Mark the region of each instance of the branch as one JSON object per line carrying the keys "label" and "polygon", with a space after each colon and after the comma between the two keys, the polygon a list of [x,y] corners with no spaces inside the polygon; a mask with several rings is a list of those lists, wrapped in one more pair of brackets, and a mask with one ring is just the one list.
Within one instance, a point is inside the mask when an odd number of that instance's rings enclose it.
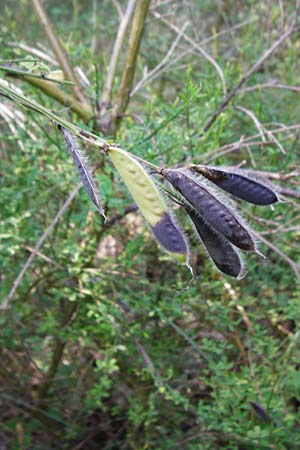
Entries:
{"label": "branch", "polygon": [[93,112],[89,105],[85,104],[84,106],[71,95],[65,92],[59,88],[53,83],[42,79],[30,76],[30,75],[26,76],[22,75],[21,77],[15,76],[13,78],[19,78],[23,80],[42,91],[49,97],[55,100],[75,113],[83,120],[83,122],[87,124],[93,117]]}
{"label": "branch", "polygon": [[120,86],[117,101],[113,111],[113,120],[116,122],[119,116],[125,112],[128,105],[136,67],[136,63],[146,18],[151,0],[139,0],[137,3],[133,20],[128,46],[127,53],[123,75]]}
{"label": "branch", "polygon": [[153,68],[147,75],[140,80],[132,90],[129,97],[133,97],[136,93],[139,90],[154,79],[161,71],[163,69],[167,62],[170,58],[178,44],[180,40],[183,35],[184,31],[188,24],[186,21],[181,30],[179,30],[177,37],[173,43],[165,56],[158,65]]}
{"label": "branch", "polygon": [[41,27],[48,41],[51,46],[56,57],[65,75],[66,79],[74,83],[71,89],[74,95],[81,103],[85,104],[86,100],[80,89],[78,85],[78,80],[74,71],[72,67],[71,63],[67,54],[64,50],[58,37],[56,33],[53,25],[50,19],[47,15],[45,10],[44,10],[40,0],[32,0],[33,6],[35,11]]}
{"label": "branch", "polygon": [[135,8],[136,0],[129,0],[125,14],[122,18],[118,31],[113,50],[104,87],[102,98],[102,102],[106,102],[110,103],[111,99],[112,91],[116,70],[119,57],[122,46],[127,28],[131,17]]}
{"label": "branch", "polygon": [[259,237],[259,239],[273,251],[276,253],[288,263],[293,271],[297,279],[300,280],[300,275],[298,267],[296,263],[288,256],[276,246],[265,238],[260,234]]}
{"label": "branch", "polygon": [[26,97],[21,93],[19,89],[9,87],[7,81],[0,79],[0,97],[1,95],[17,104],[25,107],[44,116],[57,125],[60,125],[68,130],[76,136],[79,137],[90,144],[102,149],[106,148],[108,144],[98,135],[94,133],[90,132],[85,129],[70,122],[54,113],[49,109],[38,103]]}
{"label": "branch", "polygon": [[43,244],[53,229],[57,224],[62,216],[74,199],[79,191],[82,185],[81,186],[81,182],[71,193],[65,202],[56,215],[51,223],[40,238],[36,244],[31,254],[24,265],[19,274],[15,280],[11,289],[8,295],[4,301],[0,306],[0,310],[7,309],[9,303],[13,297],[21,282],[26,272],[32,263],[36,255]]}
{"label": "branch", "polygon": [[230,92],[226,98],[222,101],[220,105],[217,109],[213,114],[207,123],[204,127],[202,132],[198,135],[201,137],[209,130],[214,123],[218,117],[227,106],[230,102],[235,96],[243,84],[256,72],[261,68],[268,58],[270,58],[283,44],[294,32],[299,31],[299,28],[295,27],[296,22],[293,20],[291,25],[287,31],[281,35],[277,41],[265,52],[263,53],[257,61],[246,73],[241,79],[238,83]]}
{"label": "branch", "polygon": [[219,75],[222,85],[223,93],[224,97],[227,93],[227,90],[225,78],[223,73],[222,70],[219,65],[203,48],[187,35],[181,31],[178,27],[170,23],[165,19],[158,13],[154,11],[153,13],[155,17],[159,19],[161,21],[178,34],[182,33],[182,37],[191,45],[206,59],[213,65]]}

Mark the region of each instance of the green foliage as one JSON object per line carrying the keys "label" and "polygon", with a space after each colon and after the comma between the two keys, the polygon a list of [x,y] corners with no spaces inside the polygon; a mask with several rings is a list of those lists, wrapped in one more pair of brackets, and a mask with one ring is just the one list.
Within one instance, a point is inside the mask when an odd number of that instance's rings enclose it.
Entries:
{"label": "green foliage", "polygon": [[[285,259],[262,243],[265,261],[252,254],[247,255],[248,276],[240,281],[228,279],[214,269],[186,222],[182,223],[189,235],[197,277],[191,282],[188,271],[159,250],[138,213],[124,214],[132,199],[107,158],[96,150],[86,146],[102,196],[108,218],[107,226],[82,188],[45,242],[26,273],[7,310],[0,313],[0,423],[0,440],[5,448],[16,450],[113,449],[166,450],[179,448],[187,450],[229,449],[300,449],[299,286],[289,261],[299,268],[299,202],[279,203],[274,209],[256,206],[242,206],[251,225],[282,252]],[[223,99],[220,80],[213,66],[197,53],[188,54],[132,98],[129,115],[122,120],[116,139],[121,146],[156,165],[167,167],[186,163],[234,165],[246,160],[246,167],[287,174],[299,166],[298,136],[296,128],[274,134],[287,151],[284,156],[276,143],[263,144],[252,118],[234,107],[239,105],[251,111],[268,130],[300,123],[298,92],[268,88],[241,92],[221,114],[212,128],[200,139],[200,131]],[[79,180],[61,136],[52,124],[31,112],[21,110],[25,120],[13,121],[14,130],[1,121],[0,272],[1,302],[5,299],[36,243]],[[221,66],[229,88],[235,85],[245,71],[272,42],[292,17],[294,5],[287,2],[282,13],[278,2],[217,2],[189,1],[189,9],[174,1],[175,17],[190,20],[192,27],[185,31],[191,36],[201,26],[197,40],[216,36],[204,46]],[[88,89],[93,105],[104,83],[105,68],[118,24],[118,17],[112,2],[101,2],[101,11],[92,11],[91,2],[75,1],[65,6],[55,0],[45,3],[75,65],[80,65],[92,83]],[[4,59],[29,57],[23,50],[12,51],[4,43],[12,39],[33,45],[44,38],[33,17],[28,17],[28,26],[24,27],[24,16],[31,6],[26,2],[9,1],[2,12],[3,32],[0,43]],[[299,50],[296,39],[292,39],[249,80],[247,87],[262,84],[275,78],[285,85],[299,83]],[[161,61],[175,39],[172,32],[150,16],[142,44],[136,78],[142,77],[144,66],[152,68]],[[62,107],[32,86],[20,83],[24,93],[57,112]],[[224,153],[220,148],[257,134],[251,141],[259,142]],[[250,21],[220,36],[214,35],[246,20]],[[264,421],[250,402],[262,408],[268,418]],[[76,123],[76,117],[64,109],[60,114]],[[298,189],[297,179],[285,181],[290,188]],[[4,98],[2,102],[14,112],[18,108]],[[161,4],[159,11],[163,14],[171,6]]]}

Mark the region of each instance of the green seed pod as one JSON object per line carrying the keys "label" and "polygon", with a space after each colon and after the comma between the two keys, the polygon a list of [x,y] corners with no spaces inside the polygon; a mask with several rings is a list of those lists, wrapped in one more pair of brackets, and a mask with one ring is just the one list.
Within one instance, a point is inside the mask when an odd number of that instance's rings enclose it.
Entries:
{"label": "green seed pod", "polygon": [[242,219],[237,216],[230,207],[217,198],[214,192],[210,191],[208,186],[200,184],[200,181],[192,175],[190,171],[182,169],[161,169],[160,173],[171,183],[174,188],[178,190],[199,213],[204,219],[208,223],[217,231],[228,239],[232,243],[241,249],[251,251],[256,250],[253,236],[243,223]]}
{"label": "green seed pod", "polygon": [[175,223],[169,211],[169,208],[156,185],[151,177],[140,163],[131,155],[127,152],[117,147],[110,147],[107,152],[113,163],[126,185],[137,205],[141,211],[158,241],[172,257],[181,262],[186,262],[188,255],[188,250],[184,235]]}
{"label": "green seed pod", "polygon": [[219,187],[237,197],[241,199],[257,205],[269,205],[277,202],[280,200],[275,190],[266,184],[261,180],[257,179],[247,171],[242,169],[235,169],[217,168],[198,165],[192,165],[188,169],[199,173]]}
{"label": "green seed pod", "polygon": [[194,224],[199,236],[209,255],[219,270],[227,275],[240,279],[244,275],[243,264],[238,252],[234,248],[222,235],[215,230],[198,214],[192,209],[185,206],[186,211]]}

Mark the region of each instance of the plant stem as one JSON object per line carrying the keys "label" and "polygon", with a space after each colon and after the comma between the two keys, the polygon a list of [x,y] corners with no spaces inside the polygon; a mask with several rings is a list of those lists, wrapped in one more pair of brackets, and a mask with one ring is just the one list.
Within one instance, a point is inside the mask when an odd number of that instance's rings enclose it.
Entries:
{"label": "plant stem", "polygon": [[115,107],[113,109],[112,119],[116,129],[116,123],[119,117],[125,112],[128,105],[136,67],[136,63],[146,18],[151,0],[139,0],[137,3],[133,19],[129,40],[124,70]]}
{"label": "plant stem", "polygon": [[77,114],[79,118],[83,120],[83,122],[87,124],[91,121],[93,117],[93,113],[91,109],[88,104],[83,105],[71,95],[67,93],[60,89],[51,82],[36,78],[32,78],[31,76],[24,76],[21,78],[33,86],[37,87],[49,97],[52,98],[72,111]]}
{"label": "plant stem", "polygon": [[115,41],[113,50],[109,66],[102,97],[102,102],[111,102],[112,91],[115,75],[120,53],[124,39],[126,31],[136,3],[136,0],[129,0],[127,6],[126,11],[121,21]]}
{"label": "plant stem", "polygon": [[236,95],[241,87],[250,77],[262,67],[266,60],[274,54],[281,46],[294,32],[299,31],[299,28],[295,28],[295,23],[294,20],[288,30],[279,37],[267,51],[263,53],[253,66],[243,76],[236,86],[230,91],[228,95],[221,103],[217,109],[212,115],[204,127],[202,132],[198,135],[201,137],[209,130],[219,116],[227,106],[230,102]]}
{"label": "plant stem", "polygon": [[41,27],[48,41],[51,46],[56,57],[65,75],[66,79],[74,83],[71,88],[74,96],[83,104],[86,104],[86,99],[80,89],[78,85],[78,80],[74,71],[72,67],[71,63],[67,54],[63,48],[52,23],[41,3],[40,0],[32,0],[33,6],[35,11]]}
{"label": "plant stem", "polygon": [[64,119],[57,115],[47,108],[17,92],[16,89],[13,89],[4,84],[5,82],[0,79],[0,95],[6,97],[12,101],[16,103],[41,114],[57,124],[59,124],[70,131],[76,136],[97,147],[102,149],[107,145],[106,141],[102,139],[97,135],[81,128]]}

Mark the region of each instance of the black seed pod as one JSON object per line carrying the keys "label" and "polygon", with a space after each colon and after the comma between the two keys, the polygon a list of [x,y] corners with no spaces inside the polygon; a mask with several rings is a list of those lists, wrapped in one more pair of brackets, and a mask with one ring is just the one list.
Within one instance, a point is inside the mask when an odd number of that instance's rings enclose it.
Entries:
{"label": "black seed pod", "polygon": [[255,245],[254,240],[251,234],[240,221],[232,210],[215,196],[215,194],[210,191],[207,186],[202,185],[190,172],[183,169],[161,169],[161,175],[165,177],[188,201],[204,219],[209,224],[217,231],[228,239],[232,243],[241,249],[250,251],[255,249]]}
{"label": "black seed pod", "polygon": [[185,207],[188,214],[194,224],[202,242],[206,248],[209,255],[221,272],[233,277],[240,278],[243,273],[243,265],[238,253],[226,239],[204,221],[205,220],[191,209],[187,207]]}
{"label": "black seed pod", "polygon": [[189,167],[189,169],[202,175],[219,187],[237,197],[241,199],[257,205],[269,205],[278,202],[279,200],[277,193],[269,186],[262,181],[253,177],[250,173],[242,169],[227,169],[223,168],[221,169],[199,165],[194,165]]}
{"label": "black seed pod", "polygon": [[153,233],[161,245],[168,251],[175,254],[183,254],[183,255],[187,253],[187,248],[186,243],[184,237],[182,233],[172,220],[170,215],[165,212],[160,220],[155,226],[151,226]]}

